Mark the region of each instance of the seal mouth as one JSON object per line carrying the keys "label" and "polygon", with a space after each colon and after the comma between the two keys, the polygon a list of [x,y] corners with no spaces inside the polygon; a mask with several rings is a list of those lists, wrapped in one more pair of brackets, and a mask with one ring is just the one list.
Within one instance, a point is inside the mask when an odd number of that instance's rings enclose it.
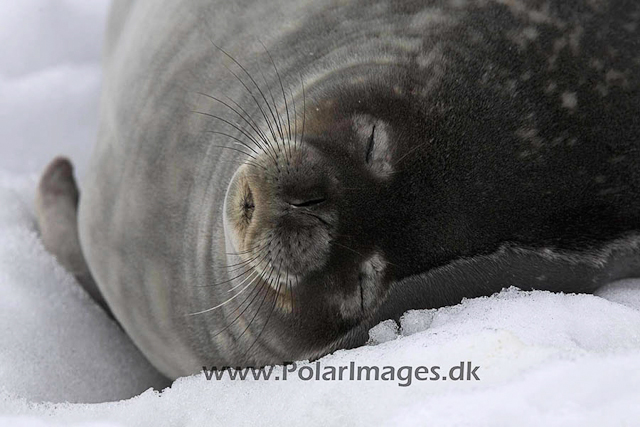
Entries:
{"label": "seal mouth", "polygon": [[310,197],[306,199],[294,199],[287,202],[294,208],[302,208],[311,207],[323,204],[326,200],[326,197]]}

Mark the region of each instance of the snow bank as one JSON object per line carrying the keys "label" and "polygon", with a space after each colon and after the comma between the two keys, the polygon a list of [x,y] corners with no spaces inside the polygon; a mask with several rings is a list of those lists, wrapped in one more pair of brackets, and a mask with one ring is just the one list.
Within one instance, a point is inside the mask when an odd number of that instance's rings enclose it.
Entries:
{"label": "snow bank", "polygon": [[[127,401],[94,405],[30,405],[23,401],[4,396],[2,411],[13,416],[36,415],[55,423],[101,420],[121,425],[319,425],[421,425],[425,424],[524,425],[614,425],[640,419],[640,370],[640,311],[592,295],[561,295],[542,292],[526,292],[510,289],[492,297],[464,301],[459,305],[438,310],[414,311],[405,315],[397,332],[387,323],[376,329],[387,328],[385,342],[329,355],[319,361],[322,366],[348,366],[353,361],[358,366],[429,367],[440,366],[444,376],[451,367],[470,361],[476,367],[479,380],[462,381],[442,380],[413,381],[406,387],[407,381],[321,381],[304,381],[298,374],[303,366],[315,367],[316,363],[298,365],[285,381],[206,379],[204,375],[182,378],[162,393],[150,391]],[[281,367],[276,372],[282,377]]]}
{"label": "snow bank", "polygon": [[[322,368],[347,366],[410,367],[441,367],[441,377],[449,376],[448,380],[414,380],[372,381],[304,381],[298,374],[316,368],[316,363],[298,363],[296,371],[288,374],[288,380],[207,380],[203,374],[178,380],[162,393],[145,388],[162,386],[162,380],[121,331],[87,298],[71,277],[44,250],[37,237],[32,202],[38,173],[55,154],[70,154],[82,176],[95,134],[99,70],[100,34],[108,2],[79,0],[23,0],[0,4],[0,176],[0,425],[19,426],[219,425],[472,425],[617,425],[638,423],[640,412],[640,280],[617,282],[594,295],[564,295],[508,289],[492,297],[468,300],[454,307],[405,313],[400,325],[387,321],[373,328],[369,345],[327,356],[319,361]],[[478,380],[452,381],[449,369],[462,363],[477,367]],[[117,402],[95,404],[37,403],[44,402]],[[282,367],[273,372],[282,377]]]}
{"label": "snow bank", "polygon": [[32,204],[36,179],[14,180],[0,175],[0,296],[0,386],[14,394],[38,401],[100,402],[134,396],[152,385],[164,385],[164,380],[148,363],[116,325],[90,299],[67,272],[44,249],[36,232]]}

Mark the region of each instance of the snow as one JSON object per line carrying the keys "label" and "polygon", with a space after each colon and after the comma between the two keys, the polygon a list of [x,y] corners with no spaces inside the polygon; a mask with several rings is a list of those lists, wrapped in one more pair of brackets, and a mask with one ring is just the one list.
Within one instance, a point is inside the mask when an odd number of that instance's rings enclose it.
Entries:
{"label": "snow", "polygon": [[[97,427],[163,425],[479,425],[640,425],[640,279],[617,282],[593,295],[567,295],[509,289],[491,297],[466,300],[454,307],[407,312],[398,324],[388,320],[372,329],[368,346],[338,351],[320,360],[321,368],[347,366],[353,361],[357,366],[442,367],[442,373],[463,362],[478,366],[478,380],[437,380],[387,381],[303,381],[297,374],[317,367],[316,362],[299,362],[286,381],[207,379],[203,374],[182,378],[160,393],[164,382],[121,331],[89,299],[70,276],[41,246],[34,221],[33,200],[38,173],[57,153],[70,156],[83,176],[96,129],[101,35],[108,4],[105,0],[25,0],[0,3],[0,151],[0,359],[0,426],[44,427],[73,425]],[[283,376],[281,366],[273,372]]]}
{"label": "snow", "polygon": [[2,296],[0,304],[0,389],[5,387],[15,394],[37,400],[97,402],[133,396],[153,384],[164,384],[162,377],[152,369],[133,345],[80,288],[74,280],[44,249],[36,234],[31,203],[33,192],[33,180],[27,180],[22,185],[0,177],[0,292]]}
{"label": "snow", "polygon": [[97,123],[96,109],[100,80],[100,62],[101,33],[106,17],[108,2],[104,0],[21,0],[17,1],[5,1],[0,4],[0,84],[0,143],[2,147],[0,159],[0,168],[16,173],[40,172],[49,160],[61,152],[69,154],[83,172],[95,135]]}

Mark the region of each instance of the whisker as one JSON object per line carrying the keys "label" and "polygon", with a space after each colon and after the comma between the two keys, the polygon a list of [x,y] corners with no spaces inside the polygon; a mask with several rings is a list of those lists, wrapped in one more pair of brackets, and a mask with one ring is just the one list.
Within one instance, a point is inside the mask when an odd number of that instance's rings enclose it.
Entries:
{"label": "whisker", "polygon": [[[267,256],[263,256],[261,260],[254,266],[252,268],[253,271],[258,271],[257,268],[259,266],[265,261],[266,257]],[[241,285],[236,285],[228,290],[228,292],[234,292],[232,291],[240,286]]]}
{"label": "whisker", "polygon": [[[261,138],[267,146],[275,154],[277,154],[274,149],[271,143],[269,143],[267,135],[263,132],[253,118],[247,113],[245,109],[241,106],[234,100],[226,96],[228,100],[236,106],[252,121],[258,131]],[[274,162],[277,164],[275,157],[271,156]],[[269,151],[265,149],[265,151],[271,155]]]}
{"label": "whisker", "polygon": [[[235,339],[239,341],[240,339],[243,335],[250,327],[257,316],[268,294],[269,294],[268,289],[270,286],[271,281],[271,277],[275,268],[275,266],[273,266],[271,272],[268,277],[266,283],[267,290],[258,307],[254,315],[245,328],[242,333],[238,336]],[[277,256],[276,254],[276,260],[279,256],[280,252],[279,251]]]}
{"label": "whisker", "polygon": [[240,303],[232,313],[238,310],[252,295],[256,288],[258,288],[258,292],[256,294],[242,311],[229,323],[221,330],[214,335],[214,337],[226,330],[234,324],[245,312],[253,303],[258,296],[259,296],[263,289],[267,289],[268,293],[268,285],[265,285],[263,272],[259,273],[261,274],[253,280],[261,279],[262,281],[259,287],[257,284],[248,296]]}
{"label": "whisker", "polygon": [[[217,45],[210,39],[210,42],[219,50],[226,56],[230,59],[244,72],[254,85],[262,97],[266,105],[270,112],[275,124],[276,120],[275,121],[275,116],[271,107],[259,86],[257,84],[255,80],[251,75],[238,61],[225,51]],[[239,77],[235,76],[241,81]],[[275,133],[273,136],[275,137]],[[277,138],[276,141],[277,144]]]}
{"label": "whisker", "polygon": [[[228,273],[231,273],[235,271],[240,270],[239,269],[251,264],[254,261],[259,258],[264,254],[260,253],[254,256],[254,257],[243,261],[239,263],[233,264],[225,267],[228,269]],[[229,268],[229,267],[233,267],[234,268]]]}
{"label": "whisker", "polygon": [[285,140],[281,130],[282,126],[282,121],[280,115],[278,111],[275,107],[276,103],[270,86],[268,83],[262,68],[258,62],[258,68],[267,87],[269,93],[272,100],[278,121],[278,126],[279,132],[278,132],[282,141],[284,147]]}
{"label": "whisker", "polygon": [[[225,136],[231,139],[236,143],[245,147],[247,147],[247,145],[242,141],[238,138],[232,135],[223,132],[210,130],[205,130],[201,132],[204,133],[216,134],[220,135]],[[255,159],[256,161],[258,160],[255,156],[251,155],[251,157]],[[258,155],[257,152],[256,155]]]}
{"label": "whisker", "polygon": [[243,151],[242,150],[231,147],[224,146],[218,145],[212,145],[214,144],[210,145],[215,148],[220,148],[227,149],[242,153],[255,160],[256,158],[252,155]]}
{"label": "whisker", "polygon": [[[244,272],[236,276],[224,281],[215,283],[214,284],[200,285],[196,286],[199,287],[207,287],[218,286],[227,283],[231,282],[236,279],[241,277],[249,271],[251,271],[251,269],[249,269]],[[265,256],[269,254],[267,253],[269,252],[265,253]]]}
{"label": "whisker", "polygon": [[[229,73],[233,75],[241,84],[244,88],[250,95],[260,111],[271,134],[273,139],[277,142],[277,138],[275,134],[271,123],[259,102],[253,93],[248,87],[242,79],[240,79],[238,75],[230,69],[224,64],[222,64]],[[272,145],[267,142],[270,146]],[[212,45],[214,43],[211,41]]]}
{"label": "whisker", "polygon": [[260,168],[264,170],[268,170],[263,166],[258,164],[250,161],[245,161],[245,162],[240,164],[240,165],[244,165],[244,164],[255,167]]}
{"label": "whisker", "polygon": [[[289,293],[289,297],[291,298],[291,290],[289,278],[289,271],[287,268],[285,272],[286,272],[285,283],[287,284],[288,288],[285,288],[285,296],[288,290]],[[285,302],[283,297],[283,307]]]}
{"label": "whisker", "polygon": [[[244,251],[236,252],[226,252],[223,254],[227,255],[236,256],[240,259],[240,255],[244,255],[249,254],[255,251],[260,251],[268,246],[269,244],[273,239],[273,238],[263,245],[260,243],[251,248],[248,249]],[[238,264],[231,264],[226,266],[225,267],[225,268],[232,267]],[[260,240],[260,242],[263,242],[267,240],[266,238]]]}
{"label": "whisker", "polygon": [[248,273],[248,272],[252,270],[253,269],[248,269],[243,272],[239,274],[238,275],[224,281],[211,284],[200,285],[196,285],[196,287],[210,287],[219,286],[228,283],[232,282],[232,281],[241,277]]}
{"label": "whisker", "polygon": [[[284,88],[281,77],[278,70],[274,60],[270,52],[263,43],[261,40],[260,43],[263,47],[267,53],[273,66],[277,76],[280,84],[285,105],[288,126],[289,142],[291,139],[291,127],[289,115],[287,99],[286,98]],[[275,100],[274,105],[275,107]]]}
{"label": "whisker", "polygon": [[303,101],[303,116],[302,131],[300,141],[301,145],[303,143],[305,126],[306,116],[306,99],[305,92],[304,81],[302,77],[302,74],[300,74],[301,83],[302,87]]}
{"label": "whisker", "polygon": [[[259,260],[254,266],[251,266],[250,264],[249,269],[256,269],[269,254],[269,251],[267,251],[257,255],[253,260],[249,261],[249,263],[254,261],[255,259],[260,258],[260,262]],[[241,268],[243,267],[238,267]]]}
{"label": "whisker", "polygon": [[294,288],[292,287],[291,297],[291,301],[292,313],[295,313],[295,302],[294,293],[295,289],[299,289],[299,280],[298,275],[295,276],[296,282],[296,287]]}
{"label": "whisker", "polygon": [[[227,323],[225,327],[213,335],[212,338],[214,338],[230,328],[244,313],[252,304],[256,297],[254,297],[250,302],[231,322]],[[258,292],[256,296],[260,294],[260,293],[264,287],[264,281],[262,286],[255,285],[253,290],[251,292],[231,313],[237,311],[249,298],[255,290],[258,287]],[[254,279],[254,281],[260,278],[263,278],[262,273]],[[254,282],[252,281],[251,285]]]}
{"label": "whisker", "polygon": [[[253,131],[257,134],[259,139],[263,140],[265,143],[263,136],[260,132],[245,116],[223,101],[211,95],[201,92],[196,92],[196,93],[211,99],[225,106],[231,110],[240,117],[243,121],[249,125]],[[261,144],[258,144],[258,140],[252,140],[260,149],[264,149]]]}
{"label": "whisker", "polygon": [[[289,92],[290,90],[290,96],[293,104],[294,114],[294,119],[295,117],[294,124],[294,148],[297,142],[297,113],[296,109],[295,98],[293,97],[293,93],[290,87]],[[289,149],[290,159],[291,157],[291,145],[289,140]]]}
{"label": "whisker", "polygon": [[[193,113],[202,115],[216,119],[226,123],[232,127],[237,130],[251,140],[257,145],[257,143],[253,137],[245,132],[245,131],[238,126],[232,123],[225,119],[213,114],[208,113],[195,110],[190,111]],[[246,147],[253,151],[255,154],[259,154],[252,148],[248,144],[243,143]]]}
{"label": "whisker", "polygon": [[[249,160],[246,160],[242,162],[234,162],[226,161],[229,163],[235,164],[239,166],[246,165],[252,166],[258,168],[268,171],[268,169],[262,165],[256,163]],[[237,149],[230,147],[225,146],[211,145],[212,148],[220,148],[227,149],[240,152],[250,157],[255,158],[249,154]]]}
{"label": "whisker", "polygon": [[[200,311],[193,313],[187,314],[190,316],[207,313],[222,307],[232,301],[241,294],[252,285],[255,280],[262,275],[254,269],[252,269],[252,274],[257,273],[259,274],[253,278],[246,286],[237,293],[223,302],[213,307]],[[230,290],[232,290],[242,285],[252,275],[250,275],[242,281],[239,285],[237,285]],[[236,277],[240,277],[246,273],[245,271],[244,273]],[[240,307],[248,297],[238,306]]]}
{"label": "whisker", "polygon": [[365,258],[365,256],[359,252],[345,245],[333,241],[332,244],[334,244],[350,251],[364,258]]}
{"label": "whisker", "polygon": [[[240,255],[249,253],[253,251],[259,245],[257,245],[252,248],[250,248],[244,251],[234,252],[225,252],[225,255]],[[260,239],[259,238],[258,244],[265,241],[272,236],[270,232],[268,235]]]}
{"label": "whisker", "polygon": [[[220,148],[227,149],[239,152],[248,156],[255,159],[256,158],[247,153],[235,148],[225,146],[211,145],[211,147],[216,148]],[[242,165],[247,164],[256,167],[260,168],[266,171],[268,169],[263,166],[257,163],[252,162],[248,160],[247,160],[242,163],[237,163],[238,165]]]}
{"label": "whisker", "polygon": [[277,283],[277,288],[274,295],[274,301],[268,316],[260,331],[249,348],[245,351],[242,357],[246,356],[258,341],[262,334],[265,330],[268,323],[275,309],[278,300],[278,296],[280,291],[281,283],[279,282],[281,271],[282,261],[281,259],[279,268],[278,275],[276,279],[278,284]]}
{"label": "whisker", "polygon": [[432,139],[412,148],[399,159],[395,162],[394,166],[396,166],[405,158],[410,154],[416,150],[424,146],[425,145],[430,143],[434,141]]}
{"label": "whisker", "polygon": [[192,316],[202,314],[209,312],[210,312],[224,306],[233,300],[238,296],[246,289],[250,286],[252,282],[251,281],[248,285],[239,292],[226,300],[223,302],[213,307],[200,311],[192,313],[189,313],[188,316]]}

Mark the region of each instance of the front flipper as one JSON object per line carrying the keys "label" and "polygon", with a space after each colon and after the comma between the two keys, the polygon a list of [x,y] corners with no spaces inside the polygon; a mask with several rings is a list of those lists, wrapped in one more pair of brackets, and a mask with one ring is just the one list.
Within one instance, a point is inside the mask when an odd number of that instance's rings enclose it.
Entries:
{"label": "front flipper", "polygon": [[438,308],[457,304],[464,298],[472,298],[491,295],[511,286],[524,290],[538,290],[568,293],[592,293],[602,286],[618,280],[640,277],[640,235],[631,235],[611,242],[599,248],[593,248],[580,252],[572,252],[540,248],[528,248],[505,244],[493,253],[455,260],[444,266],[433,269],[424,273],[407,277],[393,284],[388,298],[380,309],[379,320],[384,320],[411,309]]}
{"label": "front flipper", "polygon": [[79,241],[77,223],[77,210],[79,198],[79,192],[73,174],[73,167],[69,160],[63,157],[56,157],[47,167],[40,180],[35,201],[36,215],[43,243],[46,249],[55,256],[59,263],[75,276],[78,281],[94,300],[111,316],[111,313],[98,288],[84,259]]}

